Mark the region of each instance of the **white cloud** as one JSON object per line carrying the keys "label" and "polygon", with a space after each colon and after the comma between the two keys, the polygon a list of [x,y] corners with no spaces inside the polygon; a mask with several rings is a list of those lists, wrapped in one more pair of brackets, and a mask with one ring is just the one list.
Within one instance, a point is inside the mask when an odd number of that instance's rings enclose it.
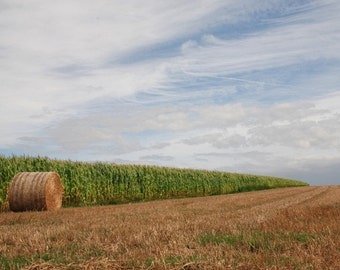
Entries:
{"label": "white cloud", "polygon": [[[111,158],[140,162],[149,159],[154,161],[154,156],[162,156],[167,157],[158,161],[170,166],[202,167],[213,169],[228,167],[234,171],[265,174],[281,168],[295,168],[303,167],[305,163],[313,161],[315,157],[335,160],[339,158],[340,140],[340,115],[337,108],[324,109],[324,104],[340,102],[340,96],[338,92],[322,99],[313,99],[303,102],[276,104],[264,107],[256,105],[250,106],[240,105],[192,106],[189,111],[185,106],[152,107],[132,106],[125,111],[113,109],[106,114],[98,114],[62,121],[51,130],[49,136],[65,151],[73,152],[82,151],[91,148],[93,159],[106,160]],[[205,162],[199,162],[200,157]]]}
{"label": "white cloud", "polygon": [[160,165],[229,169],[234,171],[264,173],[295,170],[300,166],[308,168],[321,157],[333,164],[340,156],[339,105],[340,39],[339,2],[331,0],[300,3],[295,1],[262,1],[260,6],[256,0],[239,1],[199,0],[194,3],[186,1],[96,1],[65,1],[48,2],[38,0],[26,2],[14,1],[0,1],[0,126],[0,149],[21,153],[45,154],[65,158],[108,160],[126,160],[132,162],[156,162]]}
{"label": "white cloud", "polygon": [[340,54],[338,47],[340,40],[340,31],[333,21],[327,23],[323,22],[317,22],[302,26],[291,25],[278,27],[274,29],[270,29],[259,35],[251,35],[241,39],[229,40],[219,40],[215,37],[209,39],[215,41],[199,46],[191,41],[184,44],[183,57],[179,64],[185,73],[194,76],[226,76],[239,73],[256,71],[292,65],[298,63],[309,61],[313,61],[321,58],[330,59],[340,59]]}

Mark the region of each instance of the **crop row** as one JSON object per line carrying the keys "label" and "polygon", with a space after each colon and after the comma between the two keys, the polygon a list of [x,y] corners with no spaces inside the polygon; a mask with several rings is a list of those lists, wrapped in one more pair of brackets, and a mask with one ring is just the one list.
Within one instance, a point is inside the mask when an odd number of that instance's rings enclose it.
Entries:
{"label": "crop row", "polygon": [[180,169],[164,167],[135,165],[120,165],[101,162],[89,163],[66,160],[58,160],[41,157],[15,156],[7,157],[0,155],[0,208],[6,201],[8,185],[16,173],[21,172],[46,171],[56,171],[60,176],[64,187],[63,206],[70,206],[93,205],[123,203],[127,202],[147,200],[214,195],[282,187],[301,186],[308,185],[304,182],[280,178],[212,171],[187,169]]}

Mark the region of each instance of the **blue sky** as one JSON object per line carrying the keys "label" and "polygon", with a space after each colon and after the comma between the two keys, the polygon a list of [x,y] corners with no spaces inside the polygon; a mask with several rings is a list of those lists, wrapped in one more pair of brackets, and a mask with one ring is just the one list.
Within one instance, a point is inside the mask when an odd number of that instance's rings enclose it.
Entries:
{"label": "blue sky", "polygon": [[340,16],[340,2],[335,0],[301,1],[273,0],[252,0],[142,1],[71,1],[34,1],[0,0],[0,153],[7,155],[37,155],[63,159],[156,165],[186,168],[194,168],[287,177],[304,180],[314,185],[340,184]]}

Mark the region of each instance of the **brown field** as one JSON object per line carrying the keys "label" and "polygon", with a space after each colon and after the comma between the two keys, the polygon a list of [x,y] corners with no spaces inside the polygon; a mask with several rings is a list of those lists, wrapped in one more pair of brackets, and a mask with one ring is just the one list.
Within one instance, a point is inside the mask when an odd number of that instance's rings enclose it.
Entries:
{"label": "brown field", "polygon": [[194,198],[158,201],[132,204],[82,208],[67,208],[54,212],[0,213],[0,269],[187,269],[340,269],[340,186],[309,187],[289,188],[198,198]]}

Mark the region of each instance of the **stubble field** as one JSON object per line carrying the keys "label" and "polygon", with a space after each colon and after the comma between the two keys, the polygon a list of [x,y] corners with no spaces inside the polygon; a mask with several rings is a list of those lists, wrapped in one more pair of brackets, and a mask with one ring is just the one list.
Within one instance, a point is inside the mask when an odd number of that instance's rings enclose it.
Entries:
{"label": "stubble field", "polygon": [[120,205],[80,208],[65,208],[55,212],[0,213],[0,269],[187,269],[340,269],[340,186],[307,187],[287,188],[207,197],[169,200]]}

